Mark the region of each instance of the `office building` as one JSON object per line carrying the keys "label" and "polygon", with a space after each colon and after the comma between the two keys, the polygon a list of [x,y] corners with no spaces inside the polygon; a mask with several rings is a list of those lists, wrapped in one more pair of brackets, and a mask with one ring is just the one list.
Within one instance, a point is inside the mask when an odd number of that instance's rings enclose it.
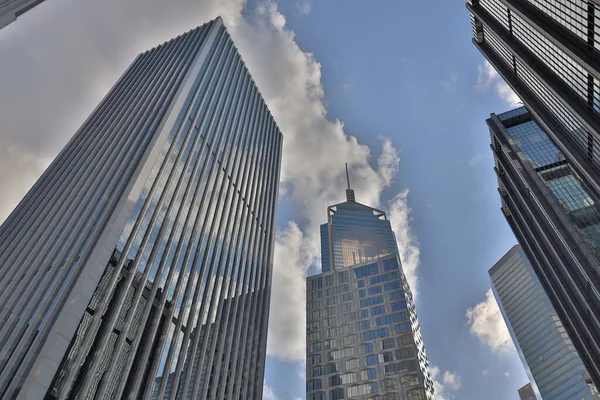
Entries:
{"label": "office building", "polygon": [[519,391],[522,398],[535,398],[534,392],[545,400],[560,399],[600,399],[591,380],[590,376],[564,328],[562,323],[538,279],[521,246],[516,245],[489,270],[493,291],[514,343],[531,383],[529,389],[525,388]]}
{"label": "office building", "polygon": [[8,25],[13,22],[19,17],[26,12],[30,10],[44,1],[45,0],[0,0],[0,29]]}
{"label": "office building", "polygon": [[0,346],[0,397],[4,399],[128,398],[213,399],[254,399],[262,397],[272,266],[273,240],[282,144],[282,136],[220,17],[138,56],[108,94],[0,228]]}
{"label": "office building", "polygon": [[527,384],[518,391],[520,400],[537,400],[531,384]]}
{"label": "office building", "polygon": [[579,173],[568,158],[550,139],[546,131],[524,106],[499,115],[492,114],[488,120],[503,212],[507,220],[580,356],[597,387],[600,380],[600,302],[598,272],[600,268],[600,210],[597,196],[584,176]]}
{"label": "office building", "polygon": [[354,191],[348,187],[346,202],[328,207],[328,223],[321,226],[322,261],[323,273],[307,278],[307,400],[361,399],[410,400],[433,400],[433,382],[429,374],[427,358],[410,289],[402,271],[393,231],[384,212],[355,202]]}

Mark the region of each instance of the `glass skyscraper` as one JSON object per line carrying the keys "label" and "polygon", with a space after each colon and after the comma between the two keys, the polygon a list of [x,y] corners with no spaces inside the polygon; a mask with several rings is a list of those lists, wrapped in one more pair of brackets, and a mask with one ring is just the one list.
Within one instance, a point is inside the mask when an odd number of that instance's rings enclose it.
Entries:
{"label": "glass skyscraper", "polygon": [[45,0],[0,0],[0,29],[8,25],[16,20],[20,16],[34,7],[38,5]]}
{"label": "glass skyscraper", "polygon": [[0,397],[4,399],[113,399],[117,398],[220,399],[254,399],[262,396],[271,279],[274,227],[282,144],[282,136],[220,17],[138,56],[133,63],[0,228]]}
{"label": "glass skyscraper", "polygon": [[600,225],[600,199],[591,188],[591,183],[574,167],[572,162],[553,142],[546,131],[525,106],[499,115],[492,114],[488,120],[503,212],[564,327],[597,387],[600,381]]}
{"label": "glass skyscraper", "polygon": [[529,393],[526,397],[527,387],[520,390],[521,397],[535,399],[534,392],[544,399],[584,399],[588,400],[600,399],[597,391],[591,380],[590,376],[556,312],[538,279],[521,246],[516,245],[491,268],[489,272],[492,282],[493,291],[520,357],[531,382]]}
{"label": "glass skyscraper", "polygon": [[323,273],[307,278],[307,400],[365,399],[398,400],[434,400],[432,381],[412,295],[402,270],[393,232],[384,212],[358,203],[354,199],[354,191],[347,189],[347,202],[328,207],[328,223],[321,226],[322,261]]}

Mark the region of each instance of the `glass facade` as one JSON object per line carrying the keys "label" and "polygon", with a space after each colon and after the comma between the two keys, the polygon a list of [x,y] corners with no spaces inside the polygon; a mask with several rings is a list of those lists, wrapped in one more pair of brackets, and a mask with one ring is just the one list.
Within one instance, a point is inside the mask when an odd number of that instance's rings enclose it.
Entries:
{"label": "glass facade", "polygon": [[378,399],[393,400],[414,399],[433,400],[433,383],[429,374],[427,359],[412,297],[398,258],[394,236],[384,212],[354,202],[352,195],[347,202],[329,208],[329,223],[321,226],[323,269],[321,274],[307,278],[307,399]]}
{"label": "glass facade", "polygon": [[531,394],[536,393],[540,399],[600,399],[598,392],[592,382],[590,376],[556,312],[525,255],[521,247],[517,245],[506,254],[490,271],[491,278],[495,295],[516,347],[531,381]]}
{"label": "glass facade", "polygon": [[[587,179],[576,170],[568,156],[558,147],[553,139],[524,106],[499,115],[493,115],[487,121],[490,131],[503,213],[522,247],[522,253],[527,255],[526,263],[536,287],[543,288],[553,307],[551,320],[562,321],[559,329],[573,350],[583,361],[590,377],[597,387],[600,380],[600,244],[600,216],[599,199]],[[514,315],[507,308],[508,319],[517,333],[542,335],[519,343],[524,347],[533,346],[532,341],[543,342],[545,332],[539,332],[540,323],[531,316],[523,320],[513,320]],[[505,305],[513,303],[512,295],[519,295],[522,312],[514,311],[517,316],[541,306],[541,302],[528,304],[523,300],[525,295],[518,291],[524,283],[526,274],[522,271],[523,278],[515,280],[513,290],[504,297],[497,285],[500,298]],[[543,398],[575,398],[570,395],[557,396],[555,391],[547,390],[552,395],[545,397],[543,387],[550,387],[563,381],[557,378],[550,381],[536,379]],[[541,376],[552,371],[544,368],[537,372]],[[527,359],[532,371],[537,362]]]}
{"label": "glass facade", "polygon": [[0,29],[15,21],[21,15],[30,10],[44,1],[45,0],[0,0]]}
{"label": "glass facade", "polygon": [[[512,0],[472,0],[467,5],[470,11],[475,43],[529,108],[548,129],[551,124],[561,140],[575,147],[570,157],[596,170],[600,171],[600,126],[597,122],[600,115],[600,65],[595,61],[600,55],[600,5],[592,1],[572,0],[561,1],[551,0],[529,0],[520,2]],[[550,120],[540,117],[546,113],[551,114]]]}
{"label": "glass facade", "polygon": [[0,310],[7,317],[0,333],[0,397],[22,394],[35,398],[72,398],[105,399],[121,398],[126,392],[133,398],[203,399],[208,398],[260,398],[262,394],[270,289],[275,212],[282,143],[281,134],[220,18],[140,55],[101,104],[0,229],[3,301],[12,307]]}

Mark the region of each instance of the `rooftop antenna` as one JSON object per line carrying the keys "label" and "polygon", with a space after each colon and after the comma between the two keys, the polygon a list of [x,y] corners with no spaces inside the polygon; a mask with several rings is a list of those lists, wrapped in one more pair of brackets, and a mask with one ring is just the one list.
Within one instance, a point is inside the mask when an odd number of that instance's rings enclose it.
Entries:
{"label": "rooftop antenna", "polygon": [[346,198],[348,202],[355,202],[355,196],[354,191],[355,190],[351,189],[350,182],[348,167],[348,163],[346,163],[345,166],[346,170],[346,174],[348,187],[346,190]]}

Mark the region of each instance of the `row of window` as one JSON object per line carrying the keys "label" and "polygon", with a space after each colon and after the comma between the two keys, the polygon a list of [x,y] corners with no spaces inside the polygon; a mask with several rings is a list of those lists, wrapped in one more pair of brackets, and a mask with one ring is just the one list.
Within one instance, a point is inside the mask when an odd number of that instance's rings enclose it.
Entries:
{"label": "row of window", "polygon": [[[391,377],[385,378],[380,381],[381,391],[387,391],[396,390],[401,387],[409,387],[418,385],[420,381],[418,375],[414,374],[401,376],[399,383],[397,378]],[[332,376],[327,379],[330,387],[355,383],[359,380],[359,374],[355,372],[351,372],[345,374]],[[376,369],[367,369],[360,372],[360,380],[372,380],[377,378]],[[307,392],[319,390],[322,388],[322,383],[320,379],[316,379],[307,381]]]}

